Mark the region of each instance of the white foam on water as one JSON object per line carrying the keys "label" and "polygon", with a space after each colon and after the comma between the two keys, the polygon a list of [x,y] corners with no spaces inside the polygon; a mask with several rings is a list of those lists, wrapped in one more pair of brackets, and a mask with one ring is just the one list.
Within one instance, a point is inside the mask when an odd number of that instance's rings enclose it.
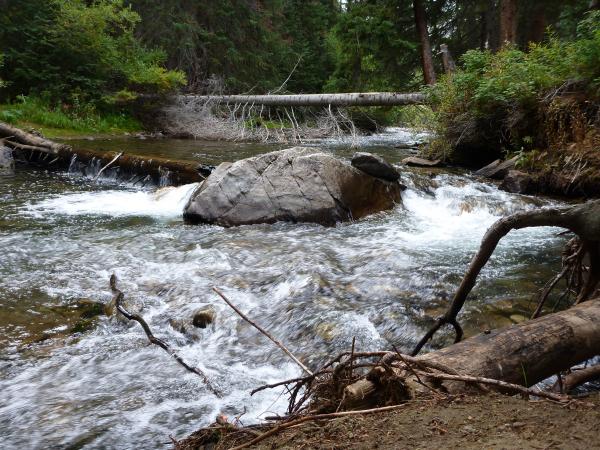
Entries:
{"label": "white foam on water", "polygon": [[[58,347],[32,346],[41,358],[7,355],[14,360],[0,360],[0,424],[5,445],[15,448],[164,448],[170,434],[180,438],[213,421],[218,412],[234,417],[247,410],[241,421],[247,424],[266,416],[284,412],[288,397],[279,390],[266,390],[249,397],[252,388],[301,375],[299,369],[211,291],[218,286],[239,308],[288,345],[293,353],[313,368],[338,351],[347,350],[354,336],[361,352],[385,348],[388,339],[407,345],[423,331],[413,323],[414,314],[426,306],[433,290],[453,290],[487,228],[500,217],[519,210],[553,204],[499,191],[494,186],[457,175],[440,175],[432,180],[419,176],[403,194],[403,206],[358,221],[329,228],[306,224],[280,224],[237,227],[187,227],[160,220],[142,224],[94,227],[94,217],[144,216],[176,219],[198,184],[148,191],[133,191],[125,188],[54,195],[19,206],[31,218],[79,217],[77,226],[60,223],[48,230],[40,220],[30,220],[26,230],[0,236],[0,267],[12,268],[0,281],[0,292],[27,297],[35,289],[51,304],[68,304],[75,299],[86,298],[109,302],[112,296],[106,281],[114,271],[129,306],[143,315],[157,336],[169,342],[187,362],[202,369],[225,394],[221,399],[210,394],[200,379],[187,373],[165,352],[149,344],[139,325],[128,326],[115,318],[99,318],[95,328]],[[559,248],[555,237],[544,228],[511,232],[495,252],[500,277],[519,266],[522,248],[535,256],[545,247]],[[171,320],[190,320],[196,309],[209,305],[216,310],[216,321],[207,328],[181,333]]]}
{"label": "white foam on water", "polygon": [[56,196],[28,206],[28,213],[36,217],[40,218],[50,215],[94,215],[118,217],[123,216],[147,216],[163,218],[174,218],[182,215],[185,205],[194,191],[199,186],[198,182],[177,187],[164,187],[152,192],[148,191],[111,190],[92,192],[70,193]]}

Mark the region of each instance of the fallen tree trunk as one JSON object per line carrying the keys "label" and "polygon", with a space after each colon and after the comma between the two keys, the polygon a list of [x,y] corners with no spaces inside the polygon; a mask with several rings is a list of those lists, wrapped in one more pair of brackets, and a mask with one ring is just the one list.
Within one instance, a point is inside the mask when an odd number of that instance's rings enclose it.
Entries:
{"label": "fallen tree trunk", "polygon": [[64,147],[68,147],[67,145],[54,142],[24,131],[20,129],[2,122],[0,122],[0,137],[14,141],[23,144],[44,149],[48,152],[56,154]]}
{"label": "fallen tree trunk", "polygon": [[[202,181],[203,179],[198,170],[198,163],[176,160],[127,154],[121,154],[113,167],[118,168],[120,176],[131,179],[131,177],[150,177],[153,183],[159,185],[179,185]],[[105,166],[118,156],[120,152],[91,150],[78,148],[58,151],[64,165],[69,166],[73,160],[84,165],[90,165],[99,161],[101,166]]]}
{"label": "fallen tree trunk", "polygon": [[184,99],[205,100],[203,101],[226,104],[241,104],[273,106],[382,106],[426,104],[426,99],[425,95],[418,93],[373,92],[371,93],[354,93],[320,94],[280,95],[214,95],[210,96],[194,95],[188,95],[180,96]]}
{"label": "fallen tree trunk", "polygon": [[[430,376],[422,372],[418,383],[426,388],[423,381],[436,388],[441,384],[445,392],[456,393],[467,391],[477,377],[522,386],[532,386],[549,377],[600,354],[600,297],[558,313],[552,314],[517,325],[484,333],[447,347],[415,358],[397,353],[388,352],[368,375],[344,388],[347,393],[358,391],[365,393],[362,405],[369,405],[369,398],[377,402],[388,388],[389,368],[394,367],[394,371],[403,379],[411,379],[414,386],[414,369],[420,371],[424,368],[435,368],[437,372]],[[392,364],[399,361],[412,370],[398,369]],[[414,396],[426,391],[419,389],[410,395]],[[497,383],[497,389],[504,390],[502,383]]]}
{"label": "fallen tree trunk", "polygon": [[74,149],[70,146],[48,140],[0,122],[0,139],[28,164],[57,169],[66,169],[75,165],[83,167],[98,167],[95,175],[110,165],[111,170],[116,170],[121,179],[135,180],[146,183],[151,182],[158,185],[179,185],[202,181],[208,173],[196,163],[192,162],[127,154],[120,152],[92,150],[79,148]]}
{"label": "fallen tree trunk", "polygon": [[492,378],[526,386],[531,386],[553,375],[600,354],[600,299],[596,298],[561,312],[547,315],[524,323],[478,335],[442,349],[424,355],[416,358],[423,361],[439,363],[450,367],[462,374]]}

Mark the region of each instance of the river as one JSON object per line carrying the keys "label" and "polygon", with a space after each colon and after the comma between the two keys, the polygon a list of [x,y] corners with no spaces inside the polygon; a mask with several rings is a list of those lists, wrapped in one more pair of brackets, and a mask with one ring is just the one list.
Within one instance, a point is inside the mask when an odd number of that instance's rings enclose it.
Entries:
{"label": "river", "polygon": [[[299,370],[287,357],[228,308],[210,289],[215,285],[252,318],[282,340],[303,361],[313,367],[334,353],[349,349],[354,336],[357,350],[389,349],[391,343],[408,351],[435,317],[446,307],[487,227],[503,214],[555,202],[505,193],[492,184],[458,171],[403,169],[402,180],[409,187],[403,194],[403,206],[359,221],[327,228],[316,225],[282,223],[229,228],[184,225],[180,214],[195,185],[161,189],[128,185],[108,176],[94,183],[90,174],[21,170],[0,179],[0,448],[113,449],[168,448],[170,435],[180,438],[213,421],[218,412],[234,417],[243,413],[242,422],[249,423],[284,410],[287,401],[281,390],[264,391],[251,397],[249,391],[262,384],[299,375]],[[560,251],[565,238],[550,228],[513,231],[499,246],[472,295],[462,319],[469,334],[522,320],[531,308],[531,297],[560,265]],[[78,145],[197,160],[210,164],[242,158],[278,147],[258,144],[170,140],[115,139],[72,142]],[[112,299],[107,280],[114,271],[130,308],[140,311],[158,336],[170,342],[184,358],[202,369],[226,395],[219,399],[210,394],[200,380],[175,363],[163,350],[149,345],[139,325],[102,315],[93,318],[89,311],[94,302],[107,303]],[[395,164],[410,152],[394,146],[415,139],[407,130],[392,129],[384,134],[360,139],[360,150],[377,153]],[[215,324],[183,334],[172,324],[211,304],[218,313]],[[343,142],[320,142],[323,148],[347,159],[355,150]]]}

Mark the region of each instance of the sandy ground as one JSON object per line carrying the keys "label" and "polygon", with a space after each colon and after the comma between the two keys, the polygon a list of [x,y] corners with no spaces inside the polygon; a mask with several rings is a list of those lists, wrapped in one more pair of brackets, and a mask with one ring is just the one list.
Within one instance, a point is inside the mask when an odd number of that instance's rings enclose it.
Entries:
{"label": "sandy ground", "polygon": [[[353,416],[318,422],[308,422],[282,432],[263,441],[253,448],[265,449],[475,449],[600,449],[600,394],[596,394],[567,404],[559,404],[548,401],[529,401],[521,398],[497,395],[482,397],[461,397],[450,400],[413,402],[398,410],[361,416]],[[226,438],[215,445],[199,446],[188,440],[186,448],[209,449],[226,449],[241,443],[240,441]]]}

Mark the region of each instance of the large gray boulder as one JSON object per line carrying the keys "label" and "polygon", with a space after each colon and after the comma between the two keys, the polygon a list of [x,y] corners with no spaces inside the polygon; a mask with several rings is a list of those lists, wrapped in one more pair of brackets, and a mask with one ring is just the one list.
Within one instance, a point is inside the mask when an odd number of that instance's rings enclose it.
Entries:
{"label": "large gray boulder", "polygon": [[332,156],[314,148],[296,147],[265,154],[231,163],[223,163],[216,168],[191,197],[184,211],[184,219],[191,223],[202,223],[232,226],[282,221],[319,223],[325,225],[333,225],[337,222],[360,218],[373,213],[393,208],[400,200],[401,189],[398,182],[389,182],[367,174]]}

